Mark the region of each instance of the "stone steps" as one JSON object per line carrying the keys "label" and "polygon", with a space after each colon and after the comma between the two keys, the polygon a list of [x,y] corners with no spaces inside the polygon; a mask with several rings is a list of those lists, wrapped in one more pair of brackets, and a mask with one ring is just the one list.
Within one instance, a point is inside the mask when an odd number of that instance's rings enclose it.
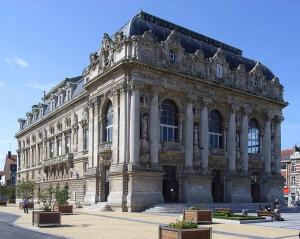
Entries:
{"label": "stone steps", "polygon": [[84,207],[84,210],[96,212],[97,211],[112,211],[112,209],[110,207],[107,202],[98,202],[98,203],[88,206]]}
{"label": "stone steps", "polygon": [[[146,213],[163,213],[161,214],[168,213],[182,213],[186,208],[193,207],[214,210],[217,208],[229,208],[234,212],[242,212],[243,209],[247,209],[249,213],[255,213],[258,209],[259,211],[259,205],[263,208],[268,205],[270,205],[270,203],[209,203],[195,204],[175,203],[171,204],[165,203],[167,204],[161,204],[155,205],[152,207],[144,211]],[[281,212],[300,212],[300,210],[296,208],[281,207]]]}

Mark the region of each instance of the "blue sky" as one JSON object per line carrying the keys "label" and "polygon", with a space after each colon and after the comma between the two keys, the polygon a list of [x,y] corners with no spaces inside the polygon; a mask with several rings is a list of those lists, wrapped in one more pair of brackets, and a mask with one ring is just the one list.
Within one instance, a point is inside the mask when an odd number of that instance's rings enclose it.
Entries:
{"label": "blue sky", "polygon": [[17,119],[24,116],[27,111],[31,110],[32,105],[39,102],[44,90],[48,90],[54,85],[65,78],[80,75],[84,67],[88,64],[89,54],[98,49],[104,32],[111,34],[116,31],[141,9],[152,14],[191,29],[195,31],[232,45],[243,50],[244,56],[260,61],[271,69],[285,87],[285,98],[290,104],[284,111],[285,120],[282,127],[282,148],[291,147],[295,144],[300,144],[300,113],[299,109],[300,51],[300,1],[276,1],[272,0],[230,1],[188,1],[166,1],[152,0],[147,1],[121,0],[117,1],[69,0],[45,0],[41,1],[31,0],[1,0],[0,6],[0,170],[6,153],[10,148],[15,153],[16,145],[15,134],[18,129]]}

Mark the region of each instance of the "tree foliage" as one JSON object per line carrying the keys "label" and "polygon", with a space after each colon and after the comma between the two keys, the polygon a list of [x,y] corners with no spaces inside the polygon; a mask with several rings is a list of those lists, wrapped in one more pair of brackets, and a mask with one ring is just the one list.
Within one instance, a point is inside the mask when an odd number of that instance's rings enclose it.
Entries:
{"label": "tree foliage", "polygon": [[24,198],[34,198],[34,190],[36,186],[36,183],[33,181],[28,180],[26,181],[20,181],[17,185],[17,192],[19,197]]}
{"label": "tree foliage", "polygon": [[69,195],[68,188],[66,187],[62,188],[62,189],[58,187],[57,187],[55,191],[55,197],[56,201],[58,204],[59,205],[68,205],[68,199],[70,198]]}
{"label": "tree foliage", "polygon": [[38,195],[38,197],[41,204],[42,202],[42,209],[47,212],[49,212],[51,211],[53,207],[53,203],[54,195],[56,190],[51,186],[47,188],[40,191]]}

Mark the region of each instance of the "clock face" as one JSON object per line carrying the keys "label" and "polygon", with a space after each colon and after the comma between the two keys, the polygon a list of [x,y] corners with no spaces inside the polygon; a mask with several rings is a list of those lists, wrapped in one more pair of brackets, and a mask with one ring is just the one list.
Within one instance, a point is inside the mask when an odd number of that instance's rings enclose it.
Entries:
{"label": "clock face", "polygon": [[216,69],[216,75],[218,78],[222,78],[223,76],[223,66],[221,64],[217,64]]}

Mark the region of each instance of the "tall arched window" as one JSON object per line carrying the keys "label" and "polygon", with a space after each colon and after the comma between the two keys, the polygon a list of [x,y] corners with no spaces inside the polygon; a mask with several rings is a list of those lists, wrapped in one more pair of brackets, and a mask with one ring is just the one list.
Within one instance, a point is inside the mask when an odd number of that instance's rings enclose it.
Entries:
{"label": "tall arched window", "polygon": [[178,142],[178,110],[176,104],[171,100],[167,99],[166,101],[165,99],[161,105],[160,124],[160,138],[161,142]]}
{"label": "tall arched window", "polygon": [[112,104],[110,101],[107,105],[106,111],[105,126],[105,141],[108,142],[112,142],[112,138],[113,124],[113,115]]}
{"label": "tall arched window", "polygon": [[248,153],[252,154],[256,154],[259,153],[260,140],[259,139],[259,129],[257,123],[255,119],[251,119],[249,123],[248,130]]}
{"label": "tall arched window", "polygon": [[222,122],[220,114],[217,110],[214,110],[210,112],[209,117],[209,125],[208,123],[209,131],[209,144],[210,148],[221,148],[223,147],[222,126]]}

